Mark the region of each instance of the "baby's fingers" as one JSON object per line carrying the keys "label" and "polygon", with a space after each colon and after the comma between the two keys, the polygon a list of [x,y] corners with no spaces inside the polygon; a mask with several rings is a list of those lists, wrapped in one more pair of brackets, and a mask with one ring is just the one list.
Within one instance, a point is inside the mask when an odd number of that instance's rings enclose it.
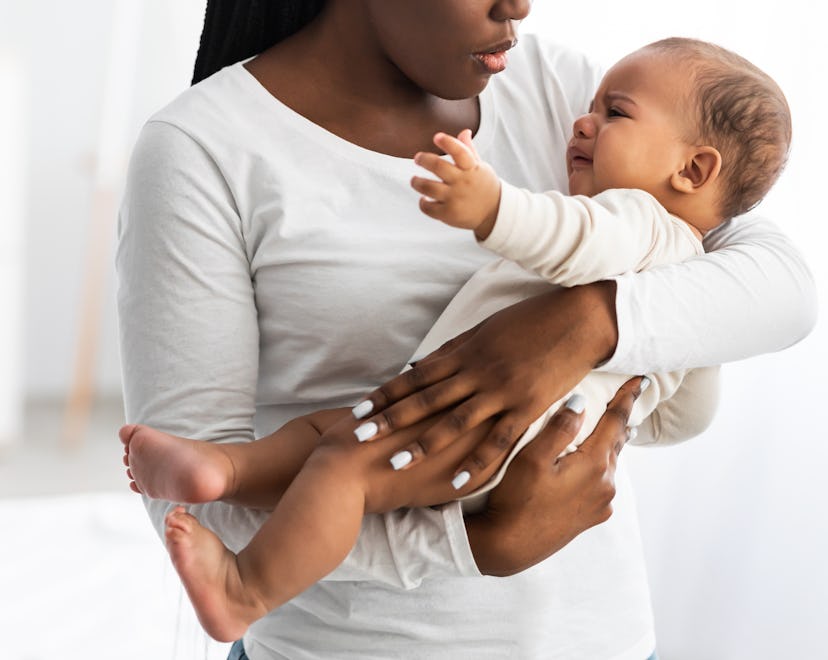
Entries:
{"label": "baby's fingers", "polygon": [[467,128],[468,129],[464,129],[458,134],[457,139],[467,147],[472,153],[477,160],[479,160],[479,156],[476,150],[472,141],[472,134],[471,130]]}
{"label": "baby's fingers", "polygon": [[415,155],[414,160],[415,164],[432,173],[440,179],[448,183],[453,182],[460,174],[459,168],[451,162],[433,153],[427,152],[420,152]]}
{"label": "baby's fingers", "polygon": [[445,183],[421,177],[416,176],[411,179],[411,187],[425,197],[432,200],[439,201],[445,200],[448,195],[448,187]]}
{"label": "baby's fingers", "polygon": [[437,133],[434,138],[434,144],[451,156],[457,166],[462,170],[470,170],[475,168],[480,163],[474,150],[456,138],[444,133]]}

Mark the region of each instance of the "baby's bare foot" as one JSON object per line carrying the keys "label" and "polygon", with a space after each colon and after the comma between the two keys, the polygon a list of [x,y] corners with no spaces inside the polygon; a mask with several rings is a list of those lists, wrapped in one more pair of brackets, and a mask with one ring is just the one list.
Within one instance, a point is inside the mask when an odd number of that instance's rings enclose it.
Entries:
{"label": "baby's bare foot", "polygon": [[218,641],[229,642],[240,639],[250,625],[268,612],[267,608],[254,598],[242,582],[235,555],[228,550],[214,533],[204,527],[181,507],[177,507],[166,517],[166,541],[168,552],[185,588],[200,622],[207,633]]}
{"label": "baby's bare foot", "polygon": [[132,490],[155,498],[184,503],[201,503],[221,499],[232,486],[234,474],[233,464],[220,447],[207,442],[191,440],[170,435],[144,425],[129,425],[120,428],[119,435],[124,447],[124,461]]}

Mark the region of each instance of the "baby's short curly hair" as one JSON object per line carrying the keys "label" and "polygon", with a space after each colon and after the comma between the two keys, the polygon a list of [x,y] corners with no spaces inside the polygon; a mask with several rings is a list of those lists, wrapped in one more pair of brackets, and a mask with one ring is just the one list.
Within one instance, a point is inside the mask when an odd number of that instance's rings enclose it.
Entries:
{"label": "baby's short curly hair", "polygon": [[681,66],[691,66],[695,83],[690,93],[691,104],[695,98],[697,110],[697,135],[688,137],[717,148],[722,156],[720,214],[725,219],[744,213],[758,204],[776,181],[786,163],[790,147],[792,130],[790,112],[785,96],[773,79],[743,57],[714,44],[694,39],[674,37],[655,42],[645,47],[675,56]]}

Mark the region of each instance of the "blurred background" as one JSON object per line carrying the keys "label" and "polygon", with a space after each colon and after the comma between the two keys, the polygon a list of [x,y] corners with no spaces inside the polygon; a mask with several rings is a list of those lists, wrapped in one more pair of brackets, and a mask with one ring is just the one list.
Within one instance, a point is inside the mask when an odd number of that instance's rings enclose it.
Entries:
{"label": "blurred background", "polygon": [[[126,491],[116,431],[122,420],[114,293],[113,244],[116,212],[130,150],[143,121],[188,86],[205,4],[204,0],[123,0],[29,3],[0,0],[0,391],[0,525],[5,531],[0,548],[0,656],[34,660],[87,658],[96,643],[116,658],[222,658],[226,647],[208,641],[194,623],[176,579],[137,499]],[[828,461],[828,432],[822,423],[828,359],[828,322],[823,317],[809,338],[785,352],[725,366],[722,409],[712,429],[690,443],[670,449],[628,449],[625,453],[636,481],[662,660],[759,660],[828,658],[820,627],[828,617],[828,530],[824,467]],[[796,0],[786,3],[700,0],[680,10],[655,0],[583,4],[537,1],[523,27],[584,51],[604,67],[642,44],[670,35],[702,37],[738,51],[772,75],[786,92],[794,117],[794,144],[787,172],[756,212],[775,219],[806,255],[820,289],[821,309],[826,309],[828,232],[820,193],[828,141],[822,124],[828,98],[823,80],[828,51],[815,1]]]}

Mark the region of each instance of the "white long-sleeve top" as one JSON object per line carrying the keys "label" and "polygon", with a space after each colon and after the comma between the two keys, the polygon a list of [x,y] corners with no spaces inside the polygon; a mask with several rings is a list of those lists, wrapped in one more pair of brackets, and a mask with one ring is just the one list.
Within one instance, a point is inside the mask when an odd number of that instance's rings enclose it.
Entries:
{"label": "white long-sleeve top", "polygon": [[[191,88],[148,122],[135,147],[119,223],[117,259],[119,320],[127,418],[182,435],[216,441],[253,439],[312,409],[355,403],[364,393],[398,373],[438,315],[472,273],[492,258],[470,235],[423,217],[408,182],[416,170],[412,161],[367,151],[323,130],[277,101],[239,64]],[[416,509],[366,517],[355,549],[331,576],[253,626],[244,641],[251,660],[274,658],[612,658],[642,660],[654,646],[650,608],[634,510],[618,507],[610,522],[586,532],[549,560],[515,577],[498,579],[479,576],[469,548],[458,503],[438,509]],[[633,374],[705,365],[783,348],[807,334],[814,320],[814,287],[800,255],[771,223],[750,218],[722,230],[708,247],[714,254],[618,279],[619,348],[606,368]],[[509,181],[531,190],[565,189],[564,151],[573,120],[586,109],[599,78],[584,58],[526,36],[511,56],[509,70],[495,77],[480,96],[481,122],[474,141],[478,152]],[[218,503],[192,509],[234,549],[244,545],[263,518],[260,514]],[[168,502],[147,501],[150,518],[160,533]],[[618,496],[629,502],[627,476],[618,469]],[[594,533],[603,537],[595,552],[580,545]],[[705,306],[695,306],[698,288],[704,287]],[[670,333],[693,346],[662,341]]]}

